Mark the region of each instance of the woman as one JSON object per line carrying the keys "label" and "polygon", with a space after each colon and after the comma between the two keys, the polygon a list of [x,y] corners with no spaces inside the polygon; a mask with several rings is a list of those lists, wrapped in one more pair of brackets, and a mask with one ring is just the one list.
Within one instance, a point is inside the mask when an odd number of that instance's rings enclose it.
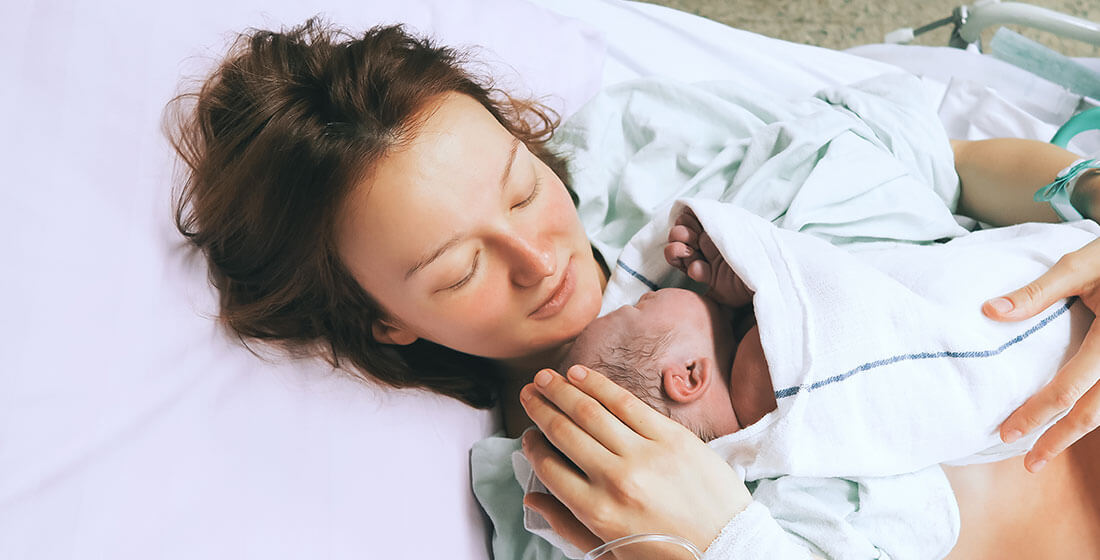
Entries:
{"label": "woman", "polygon": [[[555,362],[566,344],[597,314],[609,270],[593,251],[564,182],[564,165],[545,147],[555,121],[539,106],[484,87],[463,70],[455,53],[405,35],[399,28],[375,28],[359,39],[343,38],[312,21],[285,34],[259,31],[245,38],[203,86],[173,141],[191,171],[178,207],[178,228],[207,254],[213,282],[221,293],[221,317],[239,336],[277,342],[292,351],[323,354],[335,364],[351,362],[359,374],[400,387],[423,387],[485,408],[500,400],[513,435],[529,422],[518,404],[520,390],[539,368]],[[1059,379],[1005,424],[1023,431],[1050,416],[1049,394],[1062,395],[1067,387],[1091,388],[1096,357],[1084,350]],[[1052,455],[1095,427],[1079,421],[1100,407],[1091,392],[1039,451]],[[592,530],[585,538],[608,539],[649,522],[600,524],[563,496]],[[665,460],[713,462],[702,452],[686,457],[658,448]],[[721,499],[713,523],[723,523],[736,513]],[[739,482],[712,465],[717,477],[735,489]],[[959,150],[960,172],[966,181],[965,165],[971,150]],[[568,423],[531,413],[544,426]],[[973,212],[989,207],[976,197]],[[706,546],[705,534],[691,536]]]}

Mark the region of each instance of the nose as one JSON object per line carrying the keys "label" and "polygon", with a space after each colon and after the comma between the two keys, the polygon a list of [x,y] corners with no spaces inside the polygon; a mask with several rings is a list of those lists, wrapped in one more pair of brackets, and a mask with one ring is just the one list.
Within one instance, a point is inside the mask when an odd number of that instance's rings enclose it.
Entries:
{"label": "nose", "polygon": [[520,235],[504,236],[502,241],[510,266],[510,274],[512,282],[518,286],[529,287],[536,285],[545,278],[552,276],[556,271],[556,259],[553,245],[548,242],[543,242]]}

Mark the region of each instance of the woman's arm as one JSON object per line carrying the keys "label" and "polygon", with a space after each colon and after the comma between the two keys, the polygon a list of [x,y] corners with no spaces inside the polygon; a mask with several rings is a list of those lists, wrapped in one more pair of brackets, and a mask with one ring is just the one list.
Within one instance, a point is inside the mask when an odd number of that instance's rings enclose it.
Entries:
{"label": "woman's arm", "polygon": [[961,194],[957,212],[987,223],[1000,226],[1029,222],[1058,222],[1058,217],[1047,202],[1036,202],[1032,199],[1036,191],[1054,180],[1059,172],[1081,157],[1049,143],[1010,137],[977,141],[951,140],[955,156],[955,167],[961,183]]}

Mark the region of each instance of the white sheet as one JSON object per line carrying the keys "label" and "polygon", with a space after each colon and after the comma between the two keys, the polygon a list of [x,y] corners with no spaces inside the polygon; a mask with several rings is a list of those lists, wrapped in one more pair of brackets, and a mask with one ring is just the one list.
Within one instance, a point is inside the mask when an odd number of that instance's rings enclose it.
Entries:
{"label": "white sheet", "polygon": [[383,21],[407,21],[452,43],[481,43],[498,68],[510,65],[534,95],[553,94],[549,102],[568,114],[604,83],[635,74],[670,74],[690,79],[724,77],[793,92],[876,73],[880,63],[763,38],[659,7],[624,3],[539,0],[546,7],[510,0],[369,1],[201,0],[171,4],[130,1],[102,4],[60,0],[0,6],[7,31],[0,36],[0,121],[7,125],[0,147],[0,235],[4,266],[0,288],[6,300],[0,342],[0,558],[486,558],[486,529],[469,489],[468,447],[498,426],[494,415],[428,394],[377,390],[349,381],[315,361],[259,360],[214,325],[215,302],[200,259],[185,251],[170,224],[169,199],[173,158],[160,130],[160,114],[183,74],[194,75],[218,58],[235,29],[292,25],[320,11],[353,31]]}

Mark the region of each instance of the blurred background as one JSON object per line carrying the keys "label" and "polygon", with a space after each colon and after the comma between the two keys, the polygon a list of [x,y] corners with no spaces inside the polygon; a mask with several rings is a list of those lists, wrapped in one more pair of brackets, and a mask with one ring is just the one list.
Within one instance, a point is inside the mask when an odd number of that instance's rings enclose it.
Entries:
{"label": "blurred background", "polygon": [[[642,0],[709,18],[731,26],[790,41],[837,49],[842,49],[862,44],[882,42],[885,34],[900,27],[918,27],[949,16],[956,7],[974,1],[950,0],[799,0]],[[1024,0],[1028,3],[1100,23],[1100,0]],[[1084,43],[1055,37],[1049,34],[1007,26],[1068,56],[1100,56],[1100,48]],[[917,37],[912,44],[946,46],[951,32],[949,25]],[[988,45],[995,28],[983,33],[983,44]]]}

